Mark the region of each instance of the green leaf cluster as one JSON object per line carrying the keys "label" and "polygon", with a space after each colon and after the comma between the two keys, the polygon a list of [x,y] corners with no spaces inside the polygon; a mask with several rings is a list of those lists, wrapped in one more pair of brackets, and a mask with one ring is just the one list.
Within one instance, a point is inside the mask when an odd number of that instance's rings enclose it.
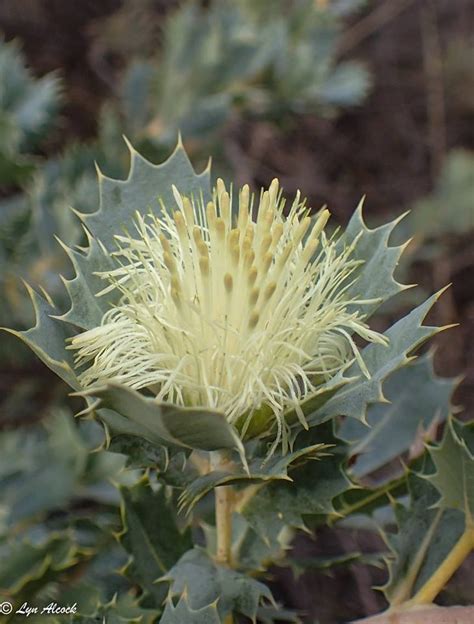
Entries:
{"label": "green leaf cluster", "polygon": [[[248,118],[263,117],[277,119],[290,115],[311,112],[328,115],[340,108],[359,104],[367,93],[370,85],[369,73],[360,63],[335,60],[340,28],[340,12],[331,5],[318,11],[310,0],[292,4],[266,1],[255,4],[246,0],[234,2],[211,2],[205,8],[190,2],[181,5],[167,20],[163,43],[157,61],[145,61],[141,58],[131,65],[124,76],[122,92],[122,109],[128,134],[138,139],[146,138],[156,145],[168,147],[173,144],[178,130],[187,138],[201,140],[216,137],[233,116]],[[127,29],[124,11],[123,30]],[[102,44],[107,46],[107,34]]]}
{"label": "green leaf cluster", "polygon": [[59,84],[55,75],[48,75],[38,79],[34,77],[26,66],[20,47],[16,42],[6,42],[0,37],[0,132],[1,136],[0,149],[0,186],[13,186],[22,182],[31,175],[35,167],[35,161],[29,154],[45,135],[53,120],[59,104]]}

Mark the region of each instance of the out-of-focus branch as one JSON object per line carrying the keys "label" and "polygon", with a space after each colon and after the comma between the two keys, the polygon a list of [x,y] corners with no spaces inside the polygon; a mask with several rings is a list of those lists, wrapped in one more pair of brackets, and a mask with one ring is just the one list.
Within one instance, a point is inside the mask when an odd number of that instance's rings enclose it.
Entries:
{"label": "out-of-focus branch", "polygon": [[391,21],[412,4],[414,0],[386,0],[368,15],[359,21],[345,32],[338,46],[337,55],[339,57],[346,54],[357,45]]}
{"label": "out-of-focus branch", "polygon": [[427,88],[427,108],[429,139],[431,156],[431,166],[432,178],[435,183],[441,170],[444,161],[446,150],[446,132],[444,88],[442,73],[442,56],[437,21],[436,7],[432,0],[426,0],[421,10],[421,26],[423,50],[423,57]]}

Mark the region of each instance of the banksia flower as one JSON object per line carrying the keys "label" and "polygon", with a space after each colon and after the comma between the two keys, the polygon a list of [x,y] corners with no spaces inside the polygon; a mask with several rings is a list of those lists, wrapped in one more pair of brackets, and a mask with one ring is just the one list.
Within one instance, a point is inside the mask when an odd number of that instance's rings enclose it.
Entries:
{"label": "banksia flower", "polygon": [[351,257],[357,240],[342,250],[334,237],[328,237],[324,230],[330,214],[325,208],[312,218],[298,192],[285,218],[284,203],[277,179],[261,194],[257,207],[247,185],[238,192],[229,192],[220,179],[209,203],[182,195],[173,187],[176,206],[163,205],[159,214],[136,215],[133,231],[116,234],[117,250],[111,254],[117,267],[100,273],[105,285],[98,298],[117,288],[122,298],[104,314],[101,325],[73,337],[68,348],[73,350],[81,385],[85,388],[113,381],[155,396],[158,401],[185,406],[204,406],[222,411],[231,424],[238,424],[243,437],[254,414],[264,407],[273,414],[278,428],[275,444],[286,439],[285,409],[294,408],[302,424],[307,426],[299,402],[317,390],[318,385],[346,369],[355,359],[366,376],[368,372],[352,336],[357,335],[369,342],[387,344],[387,339],[368,328],[360,309],[374,301],[346,294],[356,280],[354,272],[359,263]]}

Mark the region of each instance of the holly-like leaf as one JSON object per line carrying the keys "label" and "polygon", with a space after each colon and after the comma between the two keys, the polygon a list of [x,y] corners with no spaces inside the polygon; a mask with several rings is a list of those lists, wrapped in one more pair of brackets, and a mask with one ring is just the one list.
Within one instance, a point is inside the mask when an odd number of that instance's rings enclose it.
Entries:
{"label": "holly-like leaf", "polygon": [[303,448],[290,453],[275,456],[268,458],[257,457],[248,465],[248,472],[244,470],[213,471],[190,482],[180,496],[180,509],[187,509],[188,513],[202,498],[216,487],[235,484],[248,485],[254,483],[276,481],[280,480],[291,481],[288,470],[292,464],[317,459],[324,455],[324,450],[328,448],[325,444],[320,443]]}
{"label": "holly-like leaf", "polygon": [[[129,594],[123,594],[115,597],[111,601],[105,604],[98,604],[94,613],[87,615],[79,613],[71,617],[70,621],[79,624],[103,624],[105,621],[108,624],[123,624],[127,623],[146,624],[155,624],[160,611],[141,607],[137,602],[136,598]],[[78,605],[81,612],[80,605]]]}
{"label": "holly-like leaf", "polygon": [[128,468],[155,468],[161,471],[165,471],[169,462],[169,454],[167,448],[149,442],[145,439],[134,436],[122,434],[113,437],[107,446],[107,450],[113,453],[124,455],[126,458]]}
{"label": "holly-like leaf", "polygon": [[[295,531],[290,528],[281,532],[276,540],[267,543],[255,531],[243,515],[239,513],[233,513],[232,558],[239,570],[255,576],[266,572],[270,561],[274,564],[284,560],[285,555],[290,546]],[[214,526],[204,525],[207,549],[212,553],[216,553],[216,530]],[[245,489],[242,494],[245,498]]]}
{"label": "holly-like leaf", "polygon": [[180,142],[168,160],[159,165],[154,165],[144,158],[130,146],[131,162],[129,175],[126,181],[112,179],[99,173],[100,208],[96,213],[79,215],[95,239],[101,242],[108,251],[114,251],[116,247],[114,237],[125,229],[132,231],[136,212],[145,215],[152,207],[155,213],[160,213],[160,202],[167,206],[175,205],[172,188],[175,184],[181,194],[199,199],[202,197],[205,202],[210,201],[210,172],[208,168],[200,175],[196,175],[181,143]]}
{"label": "holly-like leaf", "polygon": [[[388,346],[372,343],[363,349],[361,354],[371,378],[362,377],[342,388],[319,409],[305,416],[312,426],[330,419],[336,414],[354,418],[365,422],[367,409],[370,404],[386,401],[382,391],[382,384],[390,374],[409,363],[411,359],[410,354],[431,337],[440,332],[443,328],[422,325],[424,319],[443,291],[441,291],[430,298],[392,326],[384,334],[389,340]],[[345,375],[353,377],[359,374],[358,364],[354,363],[348,370]]]}
{"label": "holly-like leaf", "polygon": [[219,615],[216,602],[198,609],[192,609],[188,603],[187,596],[187,591],[180,598],[175,607],[169,600],[159,624],[223,624]]}
{"label": "holly-like leaf", "polygon": [[189,530],[180,531],[176,523],[176,510],[167,499],[164,488],[154,491],[145,477],[132,488],[121,488],[122,500],[122,516],[124,528],[120,538],[122,544],[132,557],[126,569],[127,575],[139,583],[152,597],[156,607],[160,607],[163,600],[166,595],[166,588],[162,585],[156,583],[157,579],[166,574],[184,552],[192,546]]}
{"label": "holly-like leaf", "polygon": [[60,576],[64,571],[77,563],[77,547],[69,536],[53,535],[48,540],[38,544],[34,544],[26,541],[18,540],[2,543],[0,547],[0,593],[7,596],[15,596],[21,593],[31,595],[40,588]]}
{"label": "holly-like leaf", "polygon": [[372,305],[352,306],[357,310],[369,316],[383,303],[410,286],[401,285],[394,277],[395,270],[406,245],[394,246],[389,246],[390,237],[398,224],[405,215],[374,229],[369,229],[365,223],[363,217],[362,208],[363,202],[361,202],[351,218],[350,222],[337,243],[340,251],[356,242],[351,258],[362,262],[354,274],[356,280],[348,290],[348,294],[358,298],[363,294],[364,299],[373,300]]}
{"label": "holly-like leaf", "polygon": [[75,271],[75,277],[69,280],[63,280],[71,301],[71,307],[66,313],[56,318],[85,330],[91,329],[100,325],[103,316],[109,307],[117,298],[116,293],[112,292],[106,297],[97,297],[96,293],[103,289],[103,282],[96,273],[113,268],[113,261],[100,244],[94,238],[89,238],[89,246],[86,253],[72,249],[61,243],[72,263]]}
{"label": "holly-like leaf", "polygon": [[263,600],[273,604],[273,598],[269,589],[263,584],[258,581],[235,570],[217,564],[209,558],[205,551],[198,548],[194,548],[183,555],[172,569],[160,580],[170,582],[169,597],[180,596],[186,591],[189,606],[195,610],[204,608],[217,603],[217,609],[221,618],[230,613],[239,613],[255,621],[257,610]]}
{"label": "holly-like leaf", "polygon": [[108,451],[125,456],[128,468],[151,468],[156,470],[156,475],[159,480],[167,485],[182,489],[199,477],[199,473],[193,462],[188,461],[188,451],[180,449],[178,450],[150,443],[146,439],[131,435],[121,434],[113,437],[107,447]]}
{"label": "holly-like leaf", "polygon": [[99,405],[113,410],[138,427],[143,437],[153,443],[211,451],[221,449],[237,449],[243,457],[244,449],[236,431],[228,422],[223,413],[203,408],[184,408],[172,404],[158,403],[155,399],[147,397],[122,385],[110,383],[105,386],[84,391],[81,395],[96,397],[99,401]]}
{"label": "holly-like leaf", "polygon": [[329,514],[335,511],[333,500],[339,495],[353,486],[345,474],[343,466],[346,456],[344,445],[335,438],[332,432],[332,423],[300,433],[296,441],[296,446],[304,447],[317,439],[325,441],[333,446],[327,456],[318,461],[307,462],[302,466],[293,470],[291,474],[292,482],[282,481],[263,483],[257,492],[243,507],[241,511],[249,523],[257,533],[267,544],[277,540],[280,533],[288,526],[305,529],[304,515],[312,515]]}
{"label": "holly-like leaf", "polygon": [[466,426],[459,426],[455,429],[455,422],[451,419],[448,423],[442,443],[438,446],[432,446],[429,450],[436,469],[435,473],[426,477],[434,485],[441,494],[441,498],[436,505],[442,509],[455,509],[464,513],[466,517],[466,523],[474,528],[474,457],[473,450],[468,445],[462,434]]}
{"label": "holly-like leaf", "polygon": [[365,553],[358,551],[352,551],[348,552],[344,552],[338,555],[313,557],[286,558],[282,564],[290,566],[295,577],[298,578],[305,572],[309,570],[314,570],[331,573],[336,568],[342,568],[350,566],[354,564],[360,564],[374,566],[379,568],[383,567],[383,560],[386,553]]}
{"label": "holly-like leaf", "polygon": [[426,480],[414,474],[410,474],[408,478],[410,497],[410,506],[406,507],[399,503],[395,503],[395,511],[398,524],[398,532],[394,535],[385,535],[392,552],[388,559],[390,579],[383,588],[385,594],[391,605],[396,606],[409,600],[426,582],[436,571],[450,553],[464,531],[464,515],[455,509],[434,509],[435,504],[439,496],[434,488]]}
{"label": "holly-like leaf", "polygon": [[350,443],[349,453],[357,458],[350,470],[351,474],[359,478],[369,474],[409,450],[413,443],[433,426],[445,422],[450,410],[450,400],[457,383],[457,379],[444,379],[436,376],[433,369],[433,353],[428,353],[390,375],[383,385],[383,393],[390,404],[380,403],[368,407],[366,424],[352,418],[346,419],[338,432],[338,436]]}
{"label": "holly-like leaf", "polygon": [[73,369],[73,359],[71,353],[66,350],[66,340],[73,334],[67,326],[52,317],[57,311],[53,304],[31,288],[27,287],[34,307],[36,322],[34,327],[26,331],[19,331],[8,328],[1,328],[21,339],[45,364],[74,389],[79,389],[78,381]]}

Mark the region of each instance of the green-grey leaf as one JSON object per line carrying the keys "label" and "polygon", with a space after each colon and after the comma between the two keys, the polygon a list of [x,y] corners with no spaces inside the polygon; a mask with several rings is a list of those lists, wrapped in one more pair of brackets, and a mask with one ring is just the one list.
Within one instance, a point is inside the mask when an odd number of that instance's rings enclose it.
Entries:
{"label": "green-grey leaf", "polygon": [[[409,355],[430,337],[441,331],[441,328],[421,325],[424,319],[443,291],[435,294],[387,330],[384,334],[390,341],[388,346],[373,343],[364,348],[362,352],[362,357],[370,374],[370,378],[361,377],[356,381],[343,388],[321,407],[311,414],[307,415],[308,422],[312,425],[323,422],[337,414],[365,421],[367,408],[371,404],[385,401],[382,390],[382,384],[387,376],[410,362]],[[354,376],[358,374],[358,365],[354,364],[347,372],[347,376]]]}
{"label": "green-grey leaf", "polygon": [[121,542],[132,557],[127,567],[127,574],[142,585],[153,598],[156,608],[160,606],[166,594],[166,588],[154,581],[166,574],[183,553],[191,547],[191,538],[188,530],[181,532],[176,525],[176,511],[167,500],[164,488],[153,491],[146,477],[133,487],[120,489],[123,499],[122,514],[124,529],[120,536]]}
{"label": "green-grey leaf", "polygon": [[64,280],[71,302],[71,306],[67,313],[58,318],[85,330],[91,329],[100,325],[104,314],[117,297],[113,291],[105,297],[97,297],[96,294],[104,287],[103,280],[95,273],[113,268],[113,261],[96,240],[90,238],[88,250],[85,254],[62,245],[72,262],[75,272],[75,277],[69,280]]}
{"label": "green-grey leaf", "polygon": [[73,388],[79,389],[77,378],[73,370],[73,359],[70,351],[66,350],[66,340],[72,335],[65,324],[51,317],[57,311],[52,304],[28,286],[29,293],[34,307],[36,322],[34,327],[26,331],[19,331],[8,328],[2,328],[19,338],[28,345],[41,360],[60,377]]}
{"label": "green-grey leaf", "polygon": [[75,426],[71,415],[59,411],[46,421],[46,427],[6,432],[0,437],[0,487],[2,491],[2,502],[0,507],[2,514],[2,523],[9,527],[14,527],[38,515],[64,508],[65,504],[77,494],[77,489],[86,467],[88,451]]}
{"label": "green-grey leaf", "polygon": [[5,543],[0,546],[0,591],[8,595],[16,595],[30,587],[40,587],[61,574],[66,569],[74,565],[77,561],[75,557],[77,549],[70,537],[57,534],[52,536],[46,541],[38,545],[19,540],[9,543]]}
{"label": "green-grey leaf", "polygon": [[115,596],[111,601],[106,604],[98,604],[94,613],[89,615],[79,614],[72,617],[70,621],[79,624],[101,624],[105,622],[108,624],[124,624],[128,623],[145,624],[155,624],[160,611],[141,607],[137,602],[137,598],[129,594],[122,594],[119,596]]}
{"label": "green-grey leaf", "polygon": [[190,607],[187,600],[186,593],[184,593],[175,607],[171,601],[169,601],[160,620],[160,624],[222,624],[222,620],[219,616],[216,603],[211,604],[195,610]]}
{"label": "green-grey leaf", "polygon": [[231,613],[238,613],[246,616],[254,622],[258,607],[263,600],[273,603],[273,598],[271,592],[265,585],[250,577],[244,575],[235,570],[218,565],[202,550],[198,548],[194,548],[183,555],[173,568],[160,580],[170,582],[169,596],[187,594],[189,606],[194,609],[199,609],[214,604],[217,600],[217,608],[221,617]]}
{"label": "green-grey leaf", "polygon": [[155,470],[157,478],[162,482],[177,488],[182,488],[199,478],[199,473],[192,461],[188,461],[188,451],[181,449],[175,450],[168,447],[160,446],[149,442],[143,438],[132,435],[120,434],[112,437],[107,449],[113,453],[119,453],[126,456],[128,468],[151,468]]}
{"label": "green-grey leaf", "polygon": [[338,247],[340,251],[351,244],[357,239],[351,258],[362,262],[353,276],[358,278],[348,290],[346,295],[375,301],[372,305],[353,306],[362,313],[370,316],[381,304],[408,287],[396,282],[394,273],[405,245],[395,246],[389,246],[389,240],[395,228],[403,217],[399,217],[393,221],[374,229],[369,229],[365,223],[363,218],[361,202],[352,217],[345,231],[338,241]]}
{"label": "green-grey leaf", "polygon": [[133,390],[118,384],[109,383],[105,386],[98,388],[93,388],[81,394],[98,398],[101,406],[112,409],[139,427],[143,436],[151,442],[161,445],[165,444],[210,451],[221,449],[236,449],[243,454],[242,444],[234,428],[227,421],[222,413],[204,408],[184,408],[170,404],[162,404]]}
{"label": "green-grey leaf", "polygon": [[430,447],[429,451],[435,465],[436,473],[427,477],[441,494],[441,498],[437,504],[440,508],[458,509],[466,515],[466,522],[474,527],[474,457],[462,435],[463,427],[459,427],[456,432],[454,422],[451,418],[448,423],[444,437],[440,445],[436,447]]}
{"label": "green-grey leaf", "polygon": [[152,209],[155,213],[160,211],[160,200],[168,209],[175,205],[172,189],[173,184],[177,186],[180,193],[198,199],[203,198],[205,202],[210,201],[210,172],[208,168],[198,176],[194,171],[181,142],[168,160],[159,165],[153,165],[144,158],[130,146],[131,162],[129,177],[126,181],[112,179],[100,174],[99,178],[100,190],[100,209],[92,214],[81,215],[82,219],[94,238],[102,243],[109,252],[115,249],[115,235],[122,234],[124,229],[133,230],[134,219],[137,212],[144,215]]}
{"label": "green-grey leaf", "polygon": [[303,447],[318,439],[334,445],[327,456],[318,461],[307,462],[302,467],[294,469],[291,474],[292,482],[280,481],[264,484],[242,509],[242,513],[253,528],[266,543],[272,543],[287,526],[305,529],[304,515],[329,514],[334,512],[333,500],[343,492],[352,487],[342,468],[346,457],[343,443],[338,444],[332,433],[332,422],[321,426],[299,434],[295,445]]}
{"label": "green-grey leaf", "polygon": [[112,437],[106,449],[113,453],[118,453],[124,455],[127,459],[127,467],[132,468],[155,468],[161,470],[165,470],[169,460],[169,455],[165,447],[153,444],[145,439],[130,435],[124,434],[120,434]]}
{"label": "green-grey leaf", "polygon": [[438,378],[433,371],[433,353],[428,353],[390,375],[383,385],[383,394],[390,403],[382,403],[369,406],[367,413],[367,425],[353,418],[346,419],[339,430],[337,435],[351,444],[349,452],[357,458],[350,471],[352,475],[359,478],[373,472],[403,453],[407,452],[415,441],[435,423],[442,423],[448,416],[450,409],[450,399],[458,380]]}
{"label": "green-grey leaf", "polygon": [[21,143],[23,148],[32,147],[36,139],[41,136],[51,122],[59,103],[59,83],[56,77],[49,75],[36,80],[27,68],[25,59],[16,42],[5,42],[0,39],[0,83],[2,87],[0,95],[0,112],[8,112],[11,116],[21,135]]}
{"label": "green-grey leaf", "polygon": [[409,486],[411,502],[408,509],[399,503],[395,503],[395,510],[399,526],[398,534],[386,537],[393,554],[388,558],[389,580],[383,589],[391,605],[401,604],[413,596],[436,571],[448,555],[464,531],[465,524],[463,514],[453,509],[445,510],[433,508],[438,496],[436,490],[424,479],[412,473],[409,477]]}
{"label": "green-grey leaf", "polygon": [[248,467],[248,472],[243,470],[214,471],[197,478],[188,484],[181,495],[179,500],[181,509],[186,508],[188,512],[207,494],[216,487],[225,485],[238,484],[249,485],[253,483],[283,480],[292,480],[288,475],[288,470],[291,464],[311,459],[318,459],[327,447],[323,444],[316,444],[279,456],[274,456],[264,463],[264,458],[258,457],[251,462]]}

